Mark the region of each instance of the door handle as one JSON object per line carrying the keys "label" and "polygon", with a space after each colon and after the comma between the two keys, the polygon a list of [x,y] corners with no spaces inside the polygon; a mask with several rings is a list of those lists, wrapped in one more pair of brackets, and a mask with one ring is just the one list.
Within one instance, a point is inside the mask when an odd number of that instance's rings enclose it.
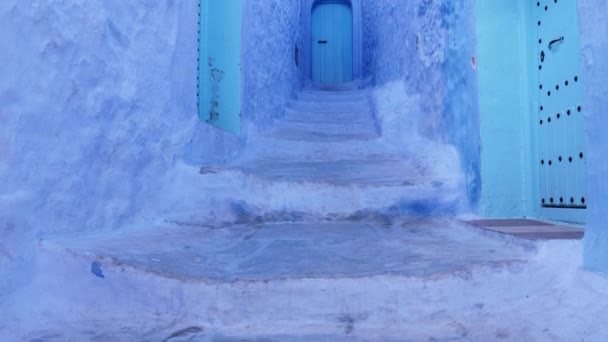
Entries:
{"label": "door handle", "polygon": [[549,49],[552,49],[553,45],[557,43],[562,43],[564,41],[564,37],[562,35],[562,37],[555,39],[550,42],[548,46]]}
{"label": "door handle", "polygon": [[329,42],[326,40],[320,40],[319,39],[318,44],[326,44]]}

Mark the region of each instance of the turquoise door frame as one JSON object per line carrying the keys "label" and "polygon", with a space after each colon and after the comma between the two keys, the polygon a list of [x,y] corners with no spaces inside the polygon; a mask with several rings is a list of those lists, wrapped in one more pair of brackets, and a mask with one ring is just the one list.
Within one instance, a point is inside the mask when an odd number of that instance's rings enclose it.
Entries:
{"label": "turquoise door frame", "polygon": [[[308,80],[312,80],[312,16],[313,8],[319,3],[321,3],[325,0],[301,0],[301,22],[300,31],[302,35],[301,40],[303,44],[301,51],[302,61],[301,69],[303,73]],[[352,12],[352,25],[353,29],[352,48],[353,54],[352,65],[352,79],[360,79],[363,73],[362,68],[362,35],[361,0],[339,0],[334,2],[344,3],[350,5]]]}
{"label": "turquoise door frame", "polygon": [[239,133],[241,128],[241,39],[243,0],[200,0],[199,64],[198,77],[198,109],[200,119],[221,129],[234,133]]}
{"label": "turquoise door frame", "polygon": [[311,55],[312,73],[312,80],[315,82],[326,83],[341,83],[353,81],[353,23],[352,8],[348,2],[344,2],[332,0],[320,1],[313,7],[312,14],[312,30],[311,43],[312,51]]}
{"label": "turquoise door frame", "polygon": [[534,202],[540,217],[550,219],[578,222],[585,222],[586,194],[586,154],[584,132],[583,82],[581,78],[580,49],[580,38],[576,0],[544,0],[529,2],[530,12],[529,24],[533,47],[529,50],[534,54],[532,65],[532,92],[534,120],[531,127],[536,145],[536,152],[533,164],[536,193]]}

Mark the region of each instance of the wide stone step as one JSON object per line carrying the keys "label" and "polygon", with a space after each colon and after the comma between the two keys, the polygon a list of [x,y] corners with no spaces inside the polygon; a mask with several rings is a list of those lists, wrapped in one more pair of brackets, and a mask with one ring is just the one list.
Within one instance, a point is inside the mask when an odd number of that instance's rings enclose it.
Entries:
{"label": "wide stone step", "polygon": [[[2,309],[23,313],[23,324],[12,324],[7,340],[45,340],[49,338],[60,340],[222,341],[247,340],[289,341],[322,340],[355,341],[360,338],[368,340],[402,340],[404,328],[413,340],[470,338],[489,341],[496,336],[496,326],[484,330],[482,324],[464,334],[462,324],[454,324],[455,318],[467,325],[465,317],[483,317],[500,313],[506,303],[523,303],[528,295],[546,290],[545,284],[553,279],[550,271],[539,272],[528,268],[536,254],[535,245],[519,244],[481,234],[456,222],[447,220],[383,220],[385,221],[245,225],[225,227],[205,227],[195,223],[179,222],[137,227],[126,231],[44,237],[38,245],[34,286],[21,288],[17,301]],[[532,274],[539,282],[525,282]]]}

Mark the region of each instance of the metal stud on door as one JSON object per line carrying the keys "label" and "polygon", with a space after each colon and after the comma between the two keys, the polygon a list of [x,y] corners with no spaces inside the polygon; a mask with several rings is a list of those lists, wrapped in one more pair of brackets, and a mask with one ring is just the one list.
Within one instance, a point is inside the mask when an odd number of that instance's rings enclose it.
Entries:
{"label": "metal stud on door", "polygon": [[541,206],[545,208],[586,208],[586,172],[583,115],[584,108],[582,103],[583,95],[582,81],[580,77],[580,63],[579,32],[576,0],[545,0],[535,2],[537,12],[538,64],[539,81],[537,98],[539,106],[536,124],[539,150],[538,162],[540,179]]}

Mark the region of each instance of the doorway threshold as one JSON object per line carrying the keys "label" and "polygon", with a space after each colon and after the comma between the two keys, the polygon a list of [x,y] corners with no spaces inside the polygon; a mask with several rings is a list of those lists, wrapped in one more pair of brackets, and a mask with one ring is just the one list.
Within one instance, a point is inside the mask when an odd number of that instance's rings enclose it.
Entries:
{"label": "doorway threshold", "polygon": [[571,226],[559,225],[551,223],[528,219],[483,219],[479,220],[468,220],[463,222],[484,230],[531,240],[581,240],[584,236],[584,229]]}

